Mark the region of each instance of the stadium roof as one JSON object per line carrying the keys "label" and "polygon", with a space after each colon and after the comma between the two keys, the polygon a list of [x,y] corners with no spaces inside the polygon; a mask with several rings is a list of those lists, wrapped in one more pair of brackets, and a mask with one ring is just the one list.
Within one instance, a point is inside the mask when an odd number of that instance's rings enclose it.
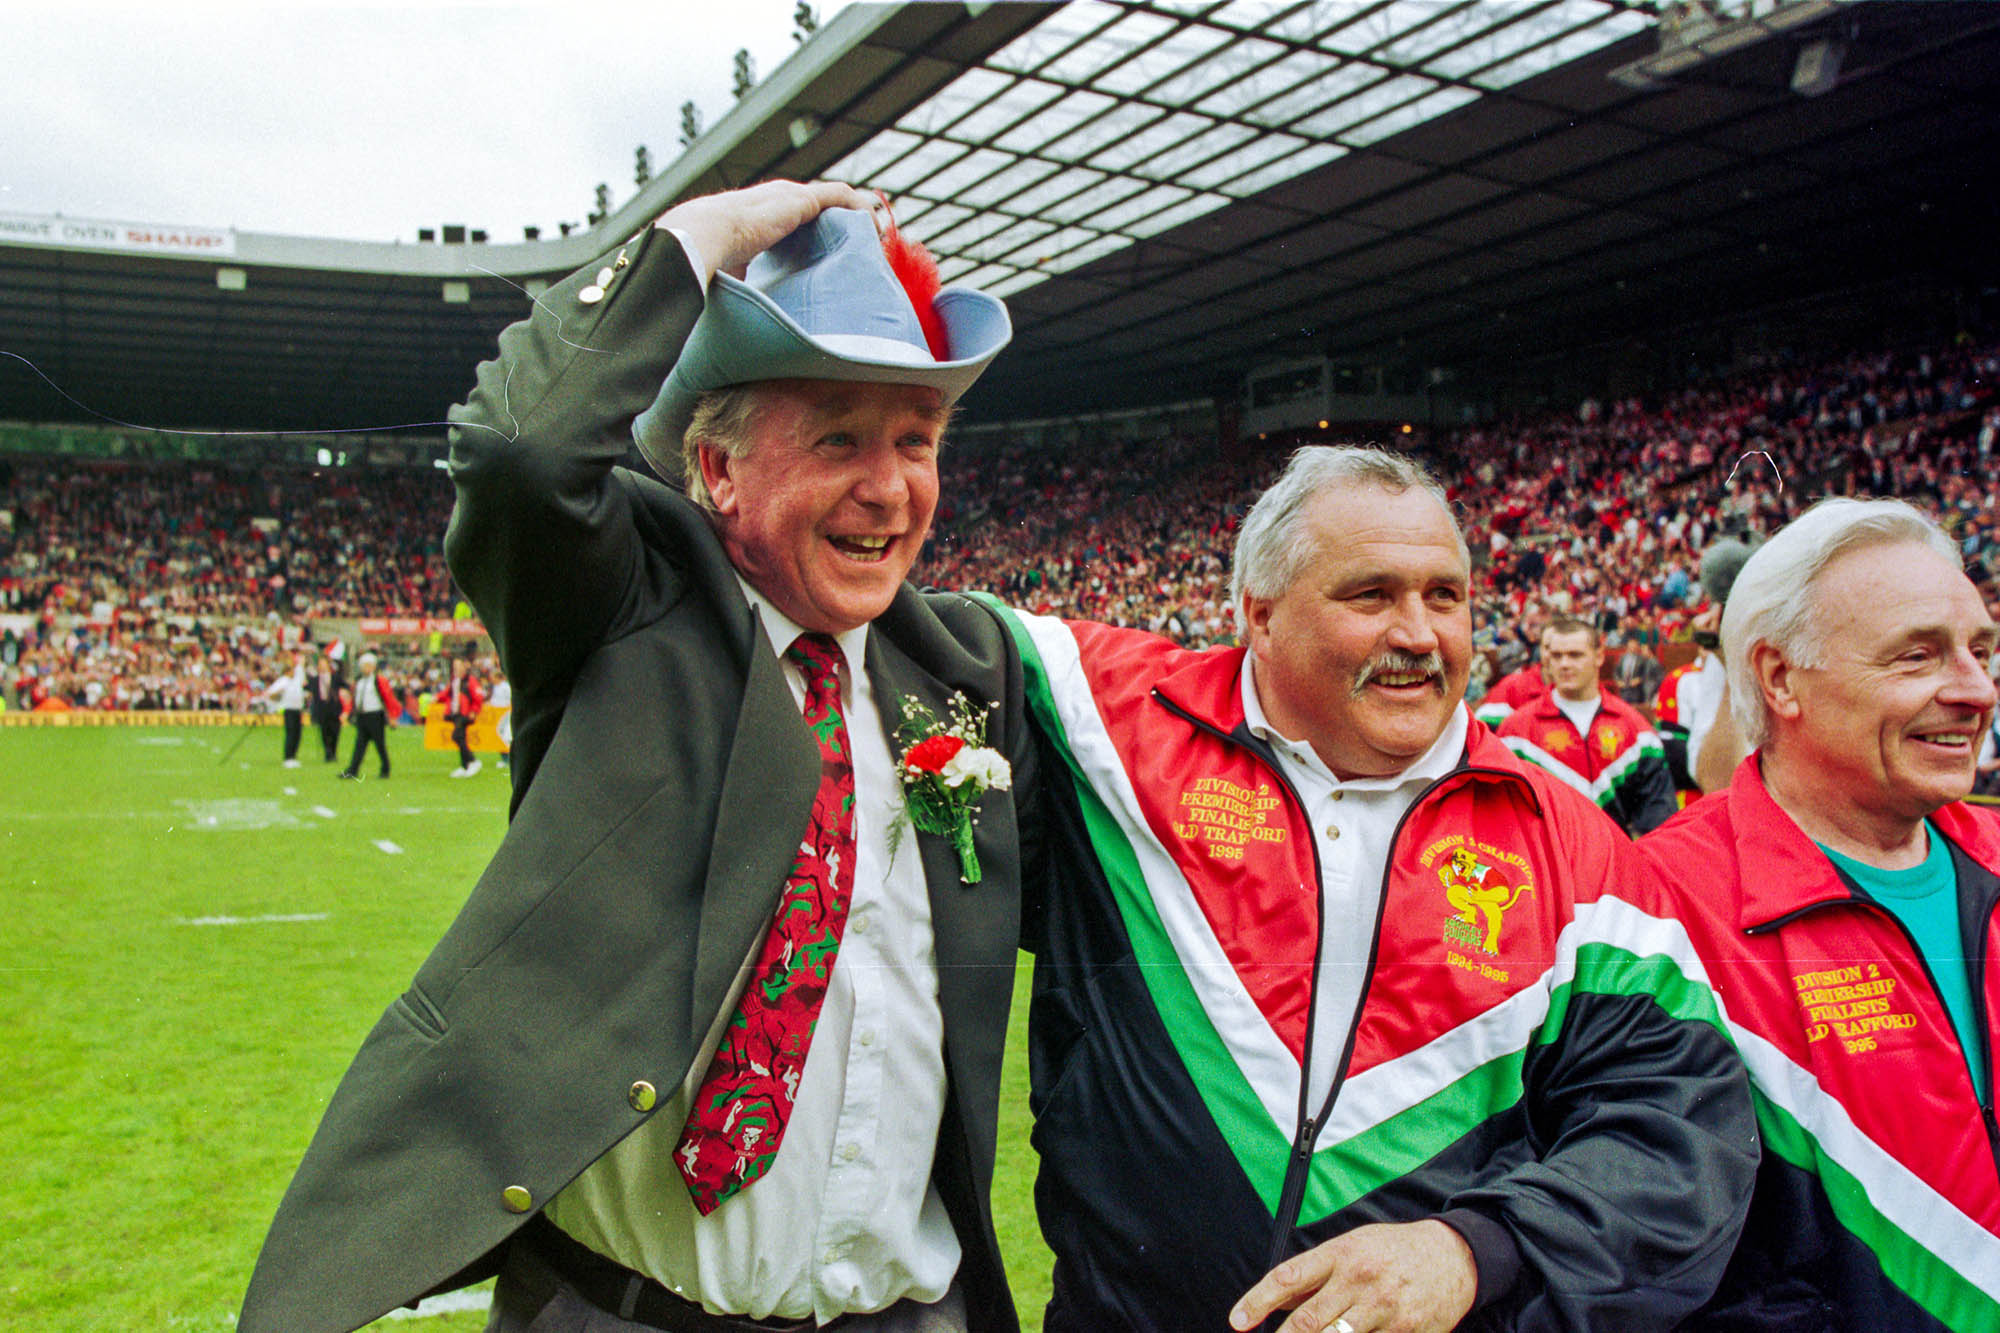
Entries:
{"label": "stadium roof", "polygon": [[947,274],[1008,295],[1017,342],[967,401],[976,418],[1036,417],[1232,393],[1252,365],[1312,353],[1357,363],[1450,367],[1473,379],[1534,358],[1885,275],[1940,270],[1963,281],[1988,276],[2000,205],[2000,8],[1974,0],[1737,0],[1748,20],[1694,23],[1663,44],[1650,6],[1618,0],[1344,0],[1301,3],[1075,0],[1071,4],[892,5],[848,8],[594,233],[532,243],[380,245],[183,229],[170,234],[52,220],[40,231],[0,218],[0,350],[30,360],[76,401],[64,400],[15,361],[0,359],[0,419],[90,419],[78,403],[121,421],[232,430],[303,431],[438,421],[538,282],[580,265],[682,196],[771,176],[842,176],[890,190],[908,229],[938,252]]}

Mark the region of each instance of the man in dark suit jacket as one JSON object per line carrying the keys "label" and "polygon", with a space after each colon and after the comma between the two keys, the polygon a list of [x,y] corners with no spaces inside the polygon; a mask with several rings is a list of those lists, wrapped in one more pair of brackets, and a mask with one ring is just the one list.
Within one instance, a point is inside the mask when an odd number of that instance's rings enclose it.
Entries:
{"label": "man in dark suit jacket", "polygon": [[[494,638],[515,693],[514,794],[510,830],[455,924],[372,1032],[332,1100],[261,1252],[238,1327],[292,1333],[350,1330],[403,1303],[501,1271],[491,1329],[806,1328],[844,1314],[855,1330],[1016,1329],[988,1204],[1026,829],[998,779],[976,801],[978,880],[952,839],[906,822],[897,777],[909,704],[944,720],[961,700],[980,710],[1018,785],[1033,778],[1018,660],[990,612],[961,596],[917,594],[905,581],[937,502],[936,447],[949,405],[1008,338],[1004,307],[979,292],[941,293],[942,348],[916,329],[912,303],[847,275],[882,269],[866,196],[842,186],[773,183],[680,205],[612,256],[540,296],[455,415],[452,467],[459,494],[446,554]],[[704,1214],[680,1171],[682,1122],[706,1097],[717,1041],[751,1002],[744,991],[839,766],[801,714],[815,687],[780,657],[800,629],[837,643],[844,724],[852,739],[852,901],[782,1142],[762,1174]],[[665,472],[685,443],[697,503],[620,464],[632,439]]]}
{"label": "man in dark suit jacket", "polygon": [[336,758],[343,713],[346,684],[341,664],[332,658],[330,643],[312,671],[308,673],[306,684],[309,715],[320,736],[324,762],[333,762]]}

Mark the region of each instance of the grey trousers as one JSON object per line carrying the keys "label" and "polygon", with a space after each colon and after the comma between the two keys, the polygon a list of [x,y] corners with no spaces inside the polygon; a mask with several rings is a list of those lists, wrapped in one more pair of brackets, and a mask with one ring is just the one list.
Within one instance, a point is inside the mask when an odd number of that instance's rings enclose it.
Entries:
{"label": "grey trousers", "polygon": [[[515,1245],[498,1279],[486,1333],[657,1333],[650,1326],[620,1318],[578,1295],[534,1255]],[[968,1329],[962,1292],[955,1284],[939,1302],[927,1306],[906,1300],[878,1313],[846,1317],[838,1333],[963,1333]],[[728,1322],[718,1317],[717,1330],[727,1330]]]}

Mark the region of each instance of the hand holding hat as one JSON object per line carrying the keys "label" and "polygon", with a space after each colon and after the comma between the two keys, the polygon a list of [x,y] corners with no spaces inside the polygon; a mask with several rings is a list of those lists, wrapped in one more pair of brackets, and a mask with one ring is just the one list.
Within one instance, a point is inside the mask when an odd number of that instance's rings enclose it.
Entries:
{"label": "hand holding hat", "polygon": [[680,203],[656,220],[654,226],[683,233],[711,275],[719,271],[740,279],[749,261],[831,207],[869,211],[878,206],[876,196],[839,182],[821,181],[807,183],[773,180],[740,190],[700,197]]}

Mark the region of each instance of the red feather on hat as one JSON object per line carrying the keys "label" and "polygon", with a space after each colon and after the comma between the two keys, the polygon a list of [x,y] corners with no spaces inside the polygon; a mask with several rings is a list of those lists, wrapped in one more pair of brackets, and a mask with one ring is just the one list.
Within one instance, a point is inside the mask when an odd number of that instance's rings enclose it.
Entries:
{"label": "red feather on hat", "polygon": [[935,259],[921,243],[904,236],[887,210],[885,198],[885,213],[889,218],[887,231],[881,236],[881,244],[892,271],[912,303],[934,359],[941,362],[950,360],[947,333],[935,307],[935,300],[942,283]]}

